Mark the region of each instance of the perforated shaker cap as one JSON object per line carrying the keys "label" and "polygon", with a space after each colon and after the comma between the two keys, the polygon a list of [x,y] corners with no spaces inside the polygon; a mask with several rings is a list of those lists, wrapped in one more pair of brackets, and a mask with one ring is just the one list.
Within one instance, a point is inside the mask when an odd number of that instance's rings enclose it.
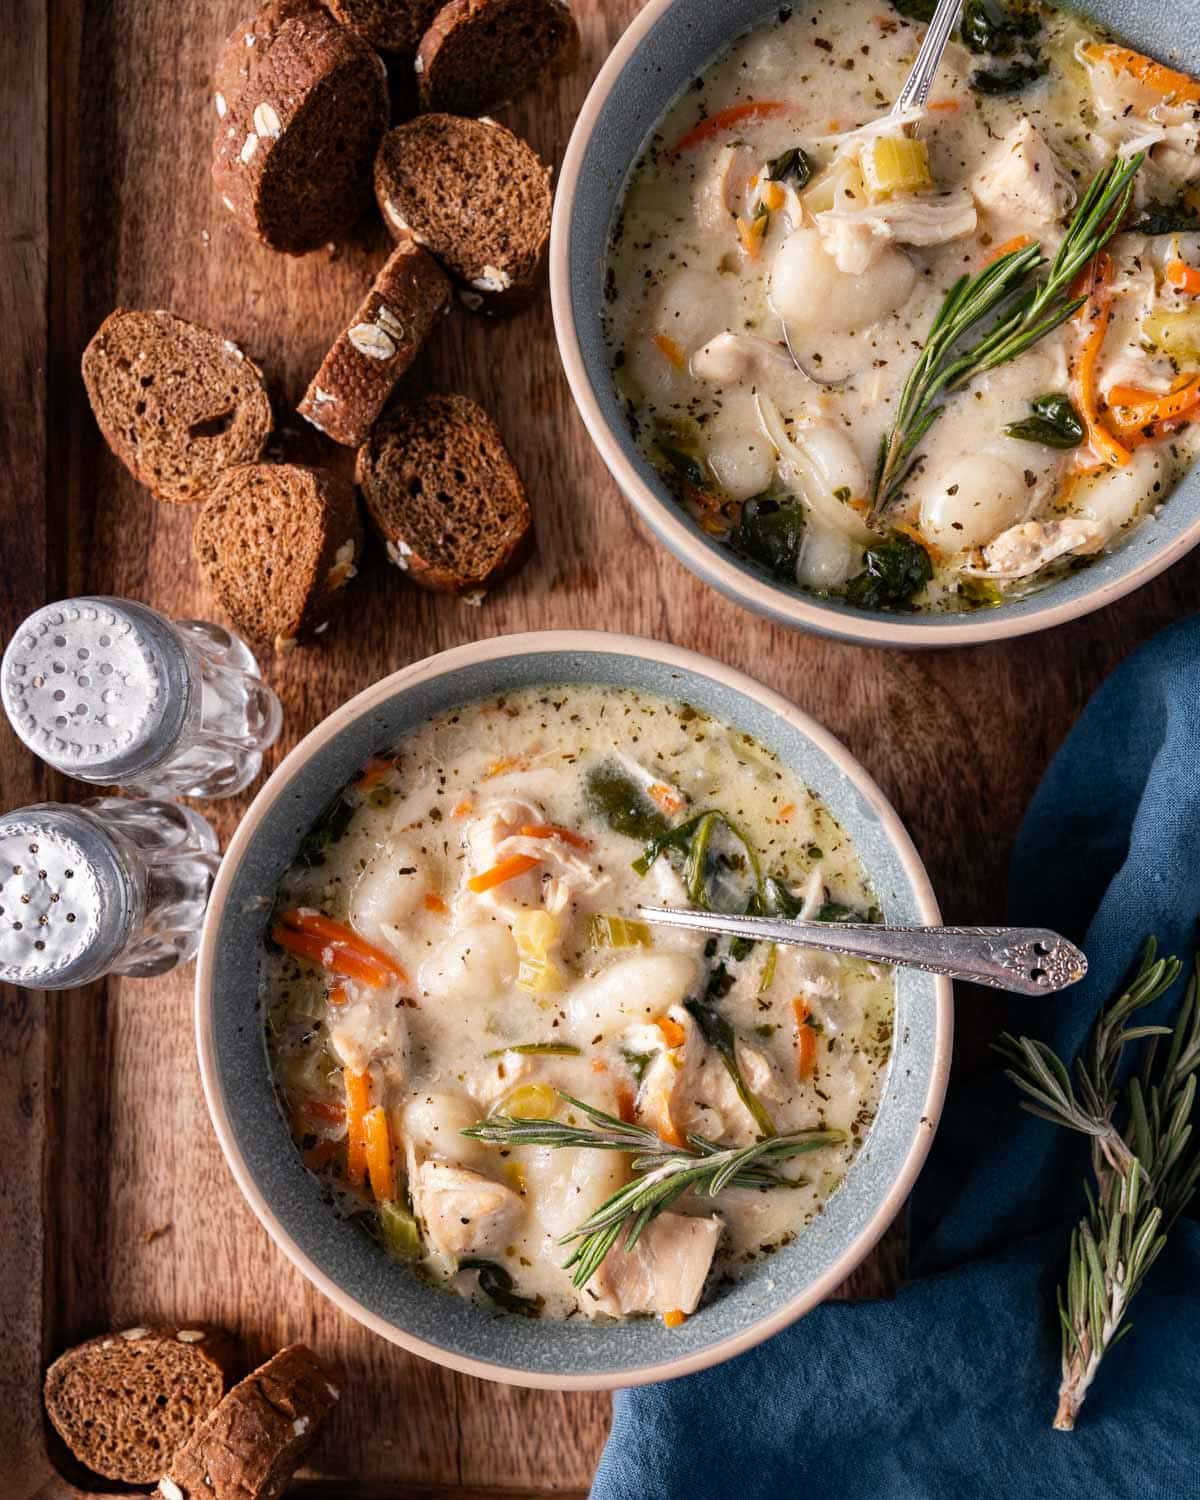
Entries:
{"label": "perforated shaker cap", "polygon": [[156,612],[136,602],[105,597],[79,597],[43,607],[25,620],[11,640],[0,665],[0,689],[8,716],[16,733],[35,754],[62,772],[88,781],[110,783],[150,770],[169,755],[183,728],[192,691],[186,655],[171,624]]}
{"label": "perforated shaker cap", "polygon": [[36,988],[57,989],[86,983],[108,971],[124,947],[132,929],[137,898],[115,846],[101,824],[78,808],[43,803],[0,817],[0,981]]}

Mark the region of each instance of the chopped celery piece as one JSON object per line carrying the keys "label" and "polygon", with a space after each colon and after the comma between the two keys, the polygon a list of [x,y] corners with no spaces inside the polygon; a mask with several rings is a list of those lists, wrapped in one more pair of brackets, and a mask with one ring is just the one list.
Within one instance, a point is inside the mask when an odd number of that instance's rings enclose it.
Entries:
{"label": "chopped celery piece", "polygon": [[557,964],[548,959],[542,960],[526,957],[522,957],[519,962],[516,982],[519,988],[531,994],[537,995],[557,992],[563,988],[562,974]]}
{"label": "chopped celery piece", "polygon": [[411,1261],[421,1258],[421,1242],[419,1230],[414,1215],[402,1205],[394,1201],[381,1201],[378,1206],[379,1223],[384,1245],[389,1255],[400,1261]]}
{"label": "chopped celery piece", "polygon": [[1176,359],[1193,360],[1200,359],[1200,306],[1175,312],[1157,311],[1151,313],[1142,320],[1142,332],[1153,345]]}
{"label": "chopped celery piece", "polygon": [[544,1119],[553,1118],[559,1105],[559,1096],[556,1090],[546,1084],[533,1083],[517,1086],[501,1099],[493,1113],[515,1119]]}
{"label": "chopped celery piece", "polygon": [[595,948],[621,948],[652,945],[652,937],[648,925],[643,922],[613,914],[594,914],[588,920],[586,931],[589,946]]}
{"label": "chopped celery piece", "polygon": [[863,144],[860,154],[861,171],[868,191],[873,200],[885,198],[897,192],[915,192],[932,187],[933,183],[927,148],[923,141],[907,137],[876,137]]}

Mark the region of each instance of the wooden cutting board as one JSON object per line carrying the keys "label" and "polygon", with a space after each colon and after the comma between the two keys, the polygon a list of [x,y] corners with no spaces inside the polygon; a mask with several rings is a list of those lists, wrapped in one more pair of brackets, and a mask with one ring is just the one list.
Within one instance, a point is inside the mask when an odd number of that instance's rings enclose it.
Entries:
{"label": "wooden cutting board", "polygon": [[[152,982],[102,985],[57,997],[8,990],[0,1002],[0,1473],[13,1500],[95,1489],[45,1434],[39,1392],[44,1364],[65,1345],[115,1324],[201,1318],[237,1328],[251,1357],[303,1338],[345,1371],[345,1397],[316,1450],[308,1495],[473,1497],[586,1490],[608,1426],[607,1397],[528,1392],[478,1382],[413,1359],[332,1309],[274,1248],[235,1190],[208,1124],[192,1054],[189,971]],[[214,119],[207,81],[222,38],[240,16],[239,0],[147,5],[144,0],[12,0],[0,31],[0,328],[0,504],[4,512],[0,620],[5,641],[23,615],[47,600],[85,591],[130,595],[177,616],[213,614],[189,557],[190,513],[154,502],[107,453],[91,418],[77,370],[82,346],[112,307],[169,307],[234,337],[268,372],[280,417],[279,450],[291,458],[350,465],[290,411],[385,252],[383,228],[368,222],[347,244],[297,260],[278,257],[242,238],[212,195],[207,166]],[[284,749],[350,695],[414,658],[485,635],[550,627],[601,627],[675,640],[745,669],[798,702],[846,742],[894,801],[926,859],[948,920],[997,921],[1003,912],[1006,862],[1017,821],[1047,760],[1099,679],[1145,636],[1194,607],[1200,557],[1189,558],[1133,598],[1054,634],[976,650],[915,655],[864,650],[791,634],[760,621],[704,588],[656,545],[622,501],[576,418],[556,355],[547,301],[509,322],[487,323],[457,312],[418,369],[420,383],[470,394],[494,412],[528,482],[537,514],[536,558],[481,609],[416,592],[376,556],[355,586],[354,606],[325,644],[264,665],[286,706]],[[588,84],[637,6],[634,0],[575,0],[585,39],[581,67],[555,90],[517,102],[502,117],[557,165]],[[32,760],[3,726],[0,741],[2,807],[83,794]],[[886,1295],[903,1269],[903,1236],[895,1232],[857,1274],[851,1292]],[[990,1031],[987,1006],[973,997],[960,1032],[960,1066],[978,1055]],[[217,805],[214,819],[227,837],[245,802]]]}

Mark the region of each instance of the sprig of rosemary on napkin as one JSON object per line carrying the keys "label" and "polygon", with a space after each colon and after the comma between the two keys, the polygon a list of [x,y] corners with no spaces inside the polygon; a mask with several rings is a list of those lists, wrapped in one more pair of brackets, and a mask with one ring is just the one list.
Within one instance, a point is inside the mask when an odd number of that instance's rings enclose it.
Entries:
{"label": "sprig of rosemary on napkin", "polygon": [[576,1245],[564,1268],[575,1267],[574,1286],[585,1286],[624,1232],[623,1250],[631,1250],[649,1223],[690,1188],[701,1196],[714,1197],[727,1188],[767,1189],[799,1187],[805,1180],[783,1176],[768,1165],[844,1141],[845,1132],[834,1129],[812,1129],[773,1136],[742,1147],[724,1147],[697,1135],[689,1135],[686,1146],[672,1146],[649,1129],[621,1120],[560,1091],[560,1097],[592,1122],[589,1126],[545,1118],[518,1118],[495,1114],[462,1131],[463,1135],[494,1145],[512,1147],[530,1145],[628,1152],[634,1180],[614,1193],[559,1243]]}
{"label": "sprig of rosemary on napkin", "polygon": [[[873,486],[873,518],[877,518],[895,498],[913,466],[919,444],[942,411],[944,397],[984,373],[1019,356],[1077,312],[1087,299],[1072,294],[1072,282],[1119,229],[1130,204],[1134,178],[1146,155],[1141,152],[1125,162],[1119,158],[1097,174],[1079,202],[1067,233],[1044,278],[1038,277],[1046,262],[1038,242],[1010,251],[976,273],[959,279],[948,293],[931,326],[920,355],[902,390],[893,425],[883,436]],[[962,342],[983,324],[987,327],[969,345]]]}
{"label": "sprig of rosemary on napkin", "polygon": [[[1058,1304],[1062,1333],[1062,1375],[1054,1428],[1071,1431],[1104,1356],[1129,1329],[1127,1307],[1165,1244],[1168,1231],[1200,1182],[1200,1151],[1192,1143],[1190,1122],[1200,1064],[1200,958],[1172,1027],[1127,1023],[1174,985],[1182,967],[1175,957],[1158,958],[1156,941],[1149,939],[1127,987],[1099,1015],[1087,1049],[1075,1061],[1075,1078],[1051,1048],[1036,1039],[1004,1035],[996,1046],[1008,1061],[1007,1075],[1026,1095],[1023,1108],[1056,1124],[1091,1137],[1094,1187],[1086,1186],[1088,1211],[1072,1233],[1065,1286],[1059,1288]],[[1122,1087],[1116,1078],[1126,1046],[1145,1042],[1140,1066]]]}

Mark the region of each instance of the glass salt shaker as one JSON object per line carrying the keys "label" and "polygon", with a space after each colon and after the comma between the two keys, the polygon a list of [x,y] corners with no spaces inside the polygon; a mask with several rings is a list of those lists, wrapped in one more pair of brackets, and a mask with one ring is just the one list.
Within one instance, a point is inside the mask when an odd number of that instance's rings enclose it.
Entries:
{"label": "glass salt shaker", "polygon": [[89,983],[108,973],[140,978],[163,973],[193,958],[219,857],[217,837],[199,812],[168,802],[105,797],[78,806],[39,804],[0,816],[0,981],[40,989],[63,989]]}
{"label": "glass salt shaker", "polygon": [[261,679],[255,657],[241,639],[217,625],[193,620],[171,621],[141,603],[109,597],[81,597],[49,605],[35,612],[18,628],[0,663],[0,692],[13,729],[34,753],[64,774],[98,785],[118,785],[140,796],[228,797],[242,790],[260,774],[263,753],[277,738],[283,719],[278,697]]}

